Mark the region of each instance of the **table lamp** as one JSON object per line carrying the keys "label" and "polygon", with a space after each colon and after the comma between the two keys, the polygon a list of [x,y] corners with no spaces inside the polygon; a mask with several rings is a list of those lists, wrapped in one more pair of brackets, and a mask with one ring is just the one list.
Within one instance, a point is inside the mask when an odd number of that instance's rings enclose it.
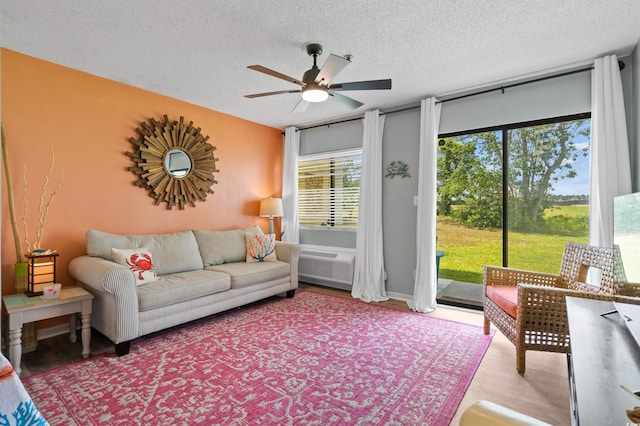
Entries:
{"label": "table lamp", "polygon": [[261,200],[260,205],[260,210],[259,217],[269,217],[269,234],[274,234],[273,217],[281,217],[283,214],[282,200],[279,198],[270,198],[265,199]]}
{"label": "table lamp", "polygon": [[29,297],[42,295],[45,287],[56,284],[56,261],[59,254],[53,250],[48,250],[41,253],[35,251],[25,255],[28,264],[27,277],[27,288],[24,293]]}

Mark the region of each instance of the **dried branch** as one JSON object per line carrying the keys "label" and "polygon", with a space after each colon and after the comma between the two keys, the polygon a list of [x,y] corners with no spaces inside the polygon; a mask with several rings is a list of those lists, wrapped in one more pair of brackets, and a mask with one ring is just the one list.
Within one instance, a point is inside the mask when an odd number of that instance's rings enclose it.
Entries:
{"label": "dried branch", "polygon": [[40,214],[40,223],[37,232],[40,232],[37,236],[37,240],[36,242],[37,248],[41,248],[41,240],[45,223],[46,223],[46,216],[48,212],[49,208],[53,201],[53,200],[61,186],[63,179],[63,173],[61,170],[60,174],[60,178],[56,187],[50,196],[48,201],[45,206],[43,211]]}
{"label": "dried branch", "polygon": [[42,248],[41,243],[44,230],[44,226],[46,222],[46,215],[51,204],[61,185],[63,176],[62,172],[61,172],[59,181],[57,186],[50,196],[48,202],[45,204],[46,189],[52,172],[55,161],[55,157],[53,147],[51,147],[51,161],[48,169],[45,175],[38,211],[39,219],[39,224],[36,230],[36,235],[35,248]]}
{"label": "dried branch", "polygon": [[6,177],[9,209],[15,248],[16,252],[16,262],[25,262],[22,250],[15,212],[14,195],[13,186],[9,166],[8,152],[5,134],[4,125],[5,124],[1,123],[1,141],[4,166]]}
{"label": "dried branch", "polygon": [[24,209],[22,218],[22,222],[24,233],[24,242],[27,249],[27,253],[31,251],[31,246],[29,241],[27,219],[28,210],[27,193],[27,168],[25,164],[24,168],[23,181],[23,197]]}
{"label": "dried branch", "polygon": [[[16,252],[16,262],[25,262],[15,211],[14,194],[13,185],[9,166],[8,151],[4,127],[4,123],[1,123],[1,141],[4,167],[6,177],[9,209],[15,248]],[[53,168],[55,161],[54,151],[52,146],[51,151],[51,160],[42,189],[38,211],[39,215],[39,224],[36,230],[36,235],[35,248],[40,248],[43,233],[47,215],[49,208],[58,192],[61,186],[63,179],[63,172],[60,172],[60,178],[56,187],[49,197],[48,201],[45,204],[46,190]],[[31,244],[29,240],[27,221],[28,208],[27,197],[27,170],[25,165],[23,178],[24,182],[23,193],[24,211],[22,218],[22,224],[24,228],[24,242],[26,245],[27,251],[31,251]]]}

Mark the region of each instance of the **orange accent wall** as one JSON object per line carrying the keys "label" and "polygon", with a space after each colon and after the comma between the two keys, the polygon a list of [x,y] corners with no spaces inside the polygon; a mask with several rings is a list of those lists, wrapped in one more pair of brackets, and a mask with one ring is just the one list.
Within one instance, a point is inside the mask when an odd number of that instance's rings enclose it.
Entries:
{"label": "orange accent wall", "polygon": [[[42,240],[44,247],[59,249],[58,280],[65,285],[74,284],[67,270],[69,260],[85,253],[85,232],[91,228],[113,233],[161,233],[192,229],[222,230],[259,224],[266,232],[269,219],[258,217],[260,199],[281,194],[282,158],[282,131],[127,85],[58,65],[2,48],[1,72],[2,120],[5,127],[17,218],[20,223],[24,213],[24,171],[26,166],[27,225],[29,238],[33,245],[39,220],[38,211],[44,180],[51,158],[51,146],[55,154],[53,172],[47,187],[46,202],[63,171],[63,182],[48,211]],[[138,136],[134,129],[150,118],[161,120],[165,114],[174,121],[183,116],[195,124],[216,148],[217,168],[221,171],[215,174],[214,194],[209,194],[205,202],[197,202],[196,207],[168,210],[166,204],[154,205],[147,191],[134,185],[135,175],[126,169],[134,164],[124,153],[133,150],[129,138]],[[2,173],[2,294],[13,293],[15,252],[11,227],[5,177]],[[24,232],[23,224],[19,223],[20,233]]]}

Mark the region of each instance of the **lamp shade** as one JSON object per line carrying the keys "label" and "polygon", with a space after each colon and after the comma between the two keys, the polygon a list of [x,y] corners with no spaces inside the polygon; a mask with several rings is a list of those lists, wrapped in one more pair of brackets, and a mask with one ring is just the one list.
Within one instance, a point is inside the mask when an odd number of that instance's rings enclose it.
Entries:
{"label": "lamp shade", "polygon": [[260,211],[259,216],[264,217],[281,217],[283,214],[282,200],[279,198],[269,198],[261,200],[260,205]]}

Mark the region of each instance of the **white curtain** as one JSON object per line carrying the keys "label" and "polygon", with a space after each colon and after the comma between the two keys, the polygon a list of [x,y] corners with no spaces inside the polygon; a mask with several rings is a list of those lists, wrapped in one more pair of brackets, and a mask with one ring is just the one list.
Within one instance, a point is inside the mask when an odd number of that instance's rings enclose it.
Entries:
{"label": "white curtain", "polygon": [[283,164],[282,204],[283,206],[282,229],[281,241],[299,244],[298,209],[297,211],[298,199],[298,163],[300,134],[296,127],[290,126],[285,129]]}
{"label": "white curtain", "polygon": [[352,293],[353,297],[369,302],[388,300],[385,288],[385,276],[383,250],[382,206],[382,180],[383,176],[382,157],[382,141],[385,117],[380,115],[378,110],[365,112],[362,157],[358,224],[356,242],[356,254]]}
{"label": "white curtain", "polygon": [[591,160],[590,165],[590,244],[605,247],[613,247],[613,200],[615,196],[631,193],[631,177],[629,152],[623,94],[619,68],[616,54],[596,60],[592,74]]}
{"label": "white curtain", "polygon": [[417,250],[416,269],[413,297],[408,304],[413,311],[425,313],[433,311],[436,307],[437,278],[436,261],[436,202],[437,188],[436,184],[437,152],[437,140],[441,108],[442,104],[436,104],[436,99],[432,97],[421,101],[419,167],[416,246]]}

